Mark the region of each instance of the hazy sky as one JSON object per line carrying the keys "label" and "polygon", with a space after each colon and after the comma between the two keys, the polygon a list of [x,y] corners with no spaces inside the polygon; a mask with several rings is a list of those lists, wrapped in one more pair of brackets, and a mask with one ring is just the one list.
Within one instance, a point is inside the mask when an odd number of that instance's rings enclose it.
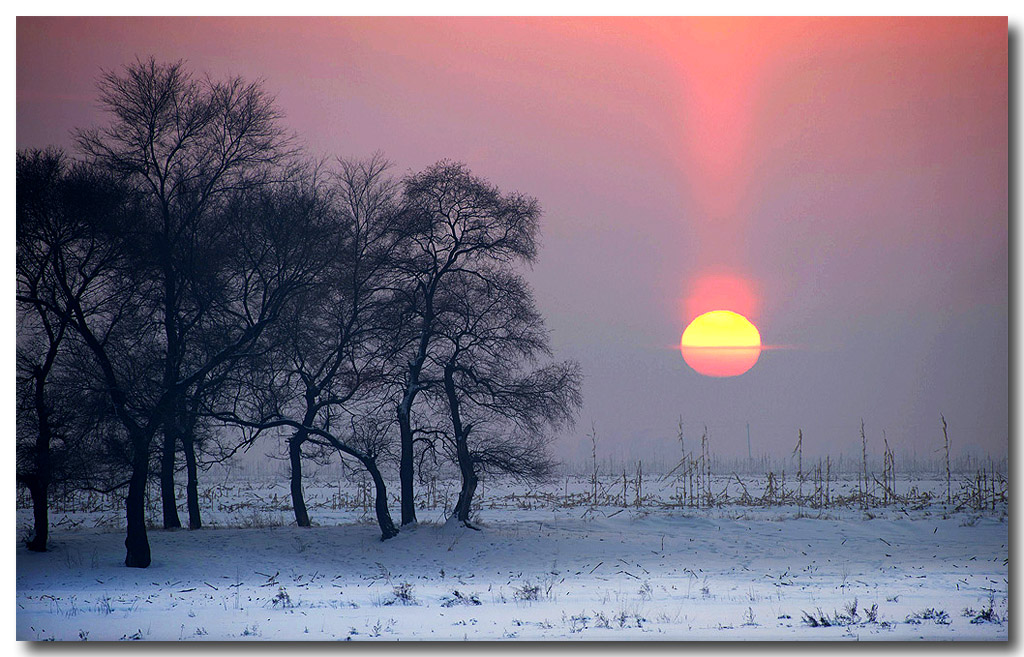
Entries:
{"label": "hazy sky", "polygon": [[[748,420],[755,452],[789,453],[802,427],[807,453],[859,450],[859,419],[866,422],[870,449],[880,453],[882,429],[897,453],[931,454],[941,442],[940,413],[946,414],[954,444],[1004,455],[1008,438],[1008,159],[1007,20],[995,19],[17,19],[17,140],[18,148],[70,143],[69,130],[103,121],[94,101],[98,73],[151,54],[162,60],[185,59],[196,72],[261,78],[276,96],[290,126],[316,155],[364,156],[381,149],[402,173],[444,158],[461,160],[496,184],[538,197],[544,209],[542,252],[531,276],[559,357],[577,358],[585,369],[585,404],[578,427],[558,442],[561,456],[582,455],[584,436],[594,423],[601,453],[645,457],[674,451],[677,417],[693,441],[706,423],[718,453],[746,454]],[[754,321],[769,348],[749,373],[728,380],[704,377],[687,368],[677,348],[680,335],[693,315],[725,302]]]}

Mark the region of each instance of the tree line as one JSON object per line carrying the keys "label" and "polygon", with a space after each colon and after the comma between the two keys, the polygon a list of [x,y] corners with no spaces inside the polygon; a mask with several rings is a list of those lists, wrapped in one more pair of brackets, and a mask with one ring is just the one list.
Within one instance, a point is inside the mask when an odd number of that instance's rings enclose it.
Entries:
{"label": "tree line", "polygon": [[500,190],[459,163],[445,161],[398,177],[383,157],[318,161],[307,155],[285,128],[275,101],[258,82],[195,76],[181,62],[163,63],[150,58],[102,75],[97,86],[108,125],[75,131],[73,154],[53,148],[17,152],[17,474],[33,501],[34,529],[27,548],[43,552],[48,540],[48,496],[56,481],[74,488],[126,494],[126,566],[145,568],[151,561],[144,505],[147,483],[159,481],[164,528],[181,528],[174,483],[184,467],[189,529],[203,526],[197,483],[202,469],[249,447],[260,435],[280,436],[288,453],[295,521],[310,526],[302,489],[303,462],[335,456],[365,470],[374,482],[376,517],[383,541],[396,535],[381,468],[398,463],[401,526],[416,523],[415,483],[426,462],[444,459],[458,466],[462,487],[452,515],[468,527],[478,476],[493,471],[533,480],[546,476],[552,464],[546,448],[553,431],[573,424],[581,403],[581,372],[575,361],[553,361],[547,330],[520,269],[536,259],[541,208],[535,198]]}

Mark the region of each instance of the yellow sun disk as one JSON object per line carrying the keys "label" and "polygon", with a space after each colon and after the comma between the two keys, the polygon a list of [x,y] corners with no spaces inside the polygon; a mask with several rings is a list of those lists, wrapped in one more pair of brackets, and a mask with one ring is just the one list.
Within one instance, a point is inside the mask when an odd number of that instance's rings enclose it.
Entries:
{"label": "yellow sun disk", "polygon": [[730,311],[720,310],[705,313],[693,320],[684,332],[681,339],[681,347],[760,347],[761,343],[760,335],[757,329],[751,322],[741,315]]}
{"label": "yellow sun disk", "polygon": [[680,341],[680,348],[683,358],[692,369],[701,374],[713,377],[732,377],[745,373],[758,361],[761,350],[760,335],[756,327],[742,315],[729,311],[719,310],[702,314],[693,320],[684,332]]}

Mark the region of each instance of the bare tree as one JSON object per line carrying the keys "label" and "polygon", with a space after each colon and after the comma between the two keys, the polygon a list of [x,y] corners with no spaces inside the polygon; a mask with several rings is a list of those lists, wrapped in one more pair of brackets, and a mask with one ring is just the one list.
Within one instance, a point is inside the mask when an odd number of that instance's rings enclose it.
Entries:
{"label": "bare tree", "polygon": [[[172,391],[159,421],[163,437],[160,477],[165,528],[180,527],[174,491],[175,454],[179,446],[184,446],[190,474],[195,472],[194,450],[189,443],[188,395],[200,392],[198,387],[179,385],[190,370],[201,369],[204,355],[191,353],[203,349],[203,333],[223,319],[209,316],[219,308],[209,291],[233,246],[224,205],[236,190],[259,187],[288,174],[284,166],[294,153],[294,146],[279,124],[280,114],[260,84],[233,78],[222,81],[193,78],[180,61],[163,65],[151,57],[100,77],[100,103],[113,119],[106,128],[77,132],[78,147],[93,161],[118,174],[134,186],[145,200],[145,211],[138,216],[140,241],[134,250],[147,303],[162,326],[162,389]],[[194,514],[189,526],[200,527],[200,519]],[[198,506],[190,503],[190,513],[197,514]]]}
{"label": "bare tree", "polygon": [[[81,355],[74,350],[72,307],[80,308],[85,315],[110,318],[111,327],[128,314],[119,299],[120,288],[115,275],[123,263],[124,252],[117,240],[106,239],[110,232],[124,225],[136,208],[132,193],[115,179],[82,164],[70,163],[60,150],[18,152],[17,161],[17,293],[19,316],[18,339],[18,429],[19,437],[33,435],[32,444],[19,440],[19,479],[28,487],[33,499],[35,530],[29,549],[45,551],[48,537],[48,488],[55,479],[84,478],[83,438],[90,418],[82,417],[87,407],[81,376],[60,374]],[[54,442],[61,442],[60,455],[54,453]]]}
{"label": "bare tree", "polygon": [[[132,453],[128,457],[134,467],[129,492],[129,548],[128,565],[149,564],[142,507],[152,428],[137,419],[135,402],[152,402],[153,386],[149,385],[149,357],[153,346],[141,328],[146,324],[128,265],[126,239],[138,209],[131,194],[120,196],[125,190],[114,177],[99,174],[95,168],[79,165],[76,169],[84,180],[80,185],[69,185],[57,203],[33,203],[31,190],[23,187],[18,194],[29,206],[19,216],[18,228],[19,286],[18,302],[45,313],[76,333],[96,359],[107,395],[118,417],[125,427]],[[19,159],[20,165],[53,165],[30,155],[29,160]],[[34,270],[35,283],[23,286],[21,273]],[[44,411],[39,429],[53,434]]]}
{"label": "bare tree", "polygon": [[551,466],[546,444],[551,431],[573,424],[582,402],[579,365],[571,361],[551,363],[538,367],[539,359],[551,356],[547,333],[526,281],[504,268],[463,272],[453,276],[438,309],[438,348],[431,359],[442,372],[443,394],[451,427],[451,446],[462,477],[462,485],[453,516],[470,528],[470,511],[480,471],[501,472],[523,480],[538,481],[548,474]]}
{"label": "bare tree", "polygon": [[[396,534],[379,465],[394,456],[387,433],[399,425],[402,524],[416,522],[413,481],[416,443],[430,445],[435,428],[413,420],[414,401],[427,388],[444,401],[453,420],[469,418],[453,441],[473,485],[478,467],[518,473],[542,471],[545,459],[529,459],[543,430],[571,420],[578,398],[578,370],[570,363],[528,370],[519,366],[547,348],[515,346],[535,329],[528,289],[503,269],[535,258],[539,207],[533,198],[501,192],[460,165],[444,162],[395,182],[382,158],[342,163],[334,185],[325,184],[320,167],[302,163],[271,99],[258,83],[193,78],[180,63],[161,64],[150,58],[102,75],[99,99],[112,118],[108,127],[76,133],[85,161],[65,167],[62,157],[38,155],[19,162],[19,308],[26,327],[19,342],[21,369],[19,411],[35,440],[23,473],[45,511],[57,408],[77,411],[76,436],[84,426],[101,438],[107,463],[123,466],[121,476],[106,477],[107,490],[127,487],[126,566],[147,567],[151,561],[144,506],[146,487],[156,455],[165,528],[180,527],[174,487],[178,450],[184,452],[190,528],[201,527],[197,485],[199,457],[213,422],[228,420],[248,431],[236,445],[212,445],[224,457],[249,444],[255,432],[288,427],[296,521],[309,524],[300,486],[304,444],[320,455],[331,449],[359,462],[374,479],[382,539]],[[492,339],[488,347],[460,342],[458,320],[468,316],[465,301],[480,298],[481,284],[502,286],[500,297],[524,300],[529,308],[508,304],[513,329],[521,319],[523,336]],[[48,385],[64,354],[85,387]],[[60,180],[61,196],[49,197],[47,180]],[[37,531],[34,547],[45,546],[46,536]]]}
{"label": "bare tree", "polygon": [[[387,173],[390,164],[379,153],[366,160],[339,160],[333,187],[337,230],[329,278],[316,293],[316,297],[300,307],[288,339],[289,369],[302,384],[303,425],[310,426],[320,414],[343,411],[360,394],[366,394],[365,385],[379,385],[381,360],[387,357],[389,345],[382,341],[382,323],[390,319],[381,312],[391,299],[386,290],[393,282],[394,251],[403,234],[396,226],[400,218],[396,204],[397,184]],[[309,523],[301,488],[301,448],[311,434],[301,427],[289,439],[289,458],[291,466],[291,491],[297,524],[308,527]],[[351,431],[351,436],[364,436],[368,425],[364,424],[361,431]],[[390,538],[390,531],[382,528],[382,533]],[[376,453],[376,449],[368,448],[366,454]],[[382,499],[386,506],[386,492]]]}
{"label": "bare tree", "polygon": [[414,495],[415,436],[413,410],[416,397],[430,385],[423,375],[423,369],[432,350],[437,328],[436,301],[452,276],[461,272],[470,273],[495,263],[531,262],[535,256],[540,209],[535,199],[515,193],[504,193],[483,179],[473,176],[464,164],[441,162],[419,173],[407,176],[403,182],[403,199],[410,235],[399,269],[405,278],[396,296],[404,308],[399,324],[406,332],[400,338],[407,344],[401,362],[400,390],[396,407],[400,436],[401,521],[403,525],[416,522]]}
{"label": "bare tree", "polygon": [[68,230],[72,236],[53,243],[46,269],[51,295],[18,296],[24,303],[41,303],[69,326],[88,349],[101,377],[109,405],[122,428],[124,455],[131,467],[127,498],[126,566],[147,567],[151,560],[144,513],[144,500],[153,438],[185,392],[223,375],[259,348],[261,335],[279,316],[288,300],[315,279],[323,265],[318,250],[304,236],[317,232],[317,224],[323,220],[320,201],[310,185],[300,180],[234,190],[224,208],[224,241],[233,246],[207,281],[208,321],[178,380],[168,383],[165,374],[165,345],[148,294],[152,287],[146,270],[138,268],[134,247],[139,243],[138,212],[70,213],[61,218],[72,222]]}
{"label": "bare tree", "polygon": [[291,492],[297,525],[309,527],[310,521],[301,489],[303,446],[337,451],[345,458],[355,458],[374,480],[377,498],[376,510],[383,540],[398,534],[387,507],[386,486],[379,468],[379,459],[388,455],[386,433],[389,424],[381,418],[385,365],[395,352],[391,338],[395,250],[409,232],[399,228],[404,216],[396,208],[396,184],[387,175],[388,163],[378,155],[366,161],[340,161],[331,194],[332,222],[328,232],[306,237],[324,248],[330,261],[317,285],[291,302],[284,320],[272,331],[272,346],[261,363],[251,363],[251,371],[241,374],[234,408],[218,415],[221,419],[261,431],[283,427],[293,429],[287,441],[291,474]]}
{"label": "bare tree", "polygon": [[393,522],[388,505],[386,484],[380,471],[379,465],[382,457],[386,456],[389,445],[388,434],[392,431],[390,423],[381,412],[381,407],[377,406],[371,410],[357,411],[349,409],[348,430],[344,430],[341,422],[329,424],[324,428],[309,428],[310,440],[321,445],[332,447],[344,456],[355,458],[370,475],[375,487],[375,515],[381,534],[381,541],[394,537],[399,533]]}
{"label": "bare tree", "polygon": [[[43,299],[50,244],[57,237],[46,234],[56,229],[55,223],[64,175],[63,155],[57,151],[37,152],[19,153],[17,160],[17,276],[20,313],[18,359],[19,372],[18,399],[18,419],[19,439],[23,432],[32,436],[31,448],[19,450],[19,480],[27,486],[32,497],[34,513],[34,535],[27,548],[34,551],[45,551],[48,538],[48,491],[51,479],[50,451],[53,433],[50,403],[47,399],[47,382],[67,331],[67,320],[49,311]],[[19,440],[19,446],[29,444],[27,440]]]}

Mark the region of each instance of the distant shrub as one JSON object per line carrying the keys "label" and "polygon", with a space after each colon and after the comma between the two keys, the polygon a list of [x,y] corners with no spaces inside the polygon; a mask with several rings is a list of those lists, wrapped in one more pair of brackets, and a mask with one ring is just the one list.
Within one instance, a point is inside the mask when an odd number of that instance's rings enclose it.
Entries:
{"label": "distant shrub", "polygon": [[[847,604],[842,612],[836,611],[830,616],[819,608],[813,614],[803,611],[801,622],[811,627],[844,627],[858,625],[877,624],[878,610],[877,604],[873,604],[870,608],[864,609],[864,617],[861,618],[857,597],[852,602]],[[881,626],[889,626],[886,622]]]}
{"label": "distant shrub", "polygon": [[443,596],[441,604],[442,607],[451,607],[460,605],[471,606],[478,606],[482,604],[477,594],[464,595],[457,590],[454,590],[452,596]]}
{"label": "distant shrub", "polygon": [[292,608],[292,602],[290,597],[286,590],[283,586],[279,586],[278,592],[271,601],[274,607],[280,606],[282,608]]}
{"label": "distant shrub", "polygon": [[403,582],[393,587],[391,598],[381,603],[387,606],[396,604],[410,606],[419,604],[414,595],[414,586],[408,582]]}
{"label": "distant shrub", "polygon": [[1004,618],[994,611],[994,594],[989,593],[988,606],[979,611],[971,608],[964,609],[963,616],[971,618],[970,623],[975,624],[989,623],[998,624],[1002,624]]}
{"label": "distant shrub", "polygon": [[951,621],[947,612],[943,610],[939,610],[932,608],[928,608],[921,611],[911,614],[907,616],[905,622],[909,624],[921,624],[921,621],[930,620],[939,625],[949,625]]}
{"label": "distant shrub", "polygon": [[525,601],[536,601],[540,599],[541,591],[541,587],[538,585],[527,581],[513,591],[515,599]]}

